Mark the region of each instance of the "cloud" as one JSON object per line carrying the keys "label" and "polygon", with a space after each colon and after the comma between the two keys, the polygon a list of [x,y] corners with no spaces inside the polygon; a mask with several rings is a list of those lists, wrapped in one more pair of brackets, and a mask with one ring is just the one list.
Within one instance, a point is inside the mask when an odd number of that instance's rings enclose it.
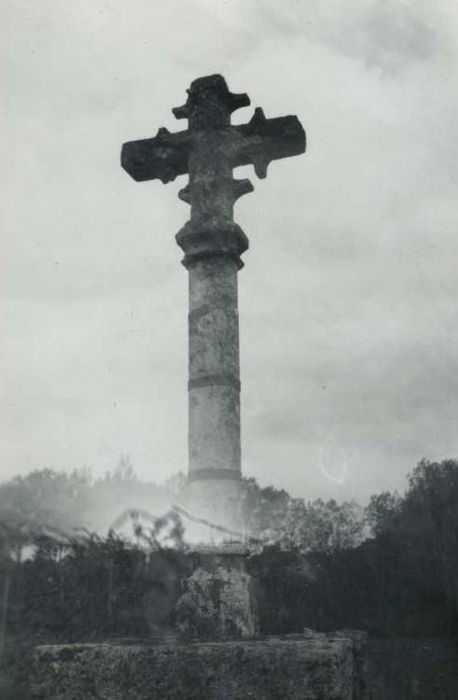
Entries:
{"label": "cloud", "polygon": [[[67,6],[52,0],[34,6],[20,0],[9,4],[2,43],[9,78],[8,153],[4,160],[2,315],[6,339],[0,364],[6,378],[3,398],[4,477],[39,466],[91,466],[99,473],[116,463],[121,452],[128,452],[142,477],[164,478],[186,465],[186,275],[173,237],[190,213],[176,195],[183,182],[135,184],[118,166],[121,142],[154,134],[159,126],[181,129],[169,110],[184,101],[186,88],[194,77],[221,71],[234,91],[244,91],[271,116],[298,114],[308,133],[307,155],[272,163],[267,180],[257,181],[250,166],[242,172],[254,182],[255,192],[237,203],[236,218],[251,239],[240,281],[243,449],[245,473],[308,496],[365,497],[378,489],[401,488],[418,458],[456,456],[457,369],[455,360],[458,280],[456,191],[458,150],[455,10],[452,3],[406,2],[311,2],[172,0],[158,8],[145,1],[99,3],[87,0]],[[236,122],[249,119],[252,107],[235,114]]]}
{"label": "cloud", "polygon": [[394,75],[412,62],[428,60],[445,47],[440,45],[438,31],[431,20],[431,13],[425,4],[406,0],[358,0],[350,5],[338,1],[302,3],[294,2],[281,5],[271,0],[256,6],[257,14],[269,31],[287,41],[299,36],[302,40],[320,43],[344,55],[362,60],[369,69],[376,68],[389,75]]}
{"label": "cloud", "polygon": [[438,37],[424,19],[418,16],[413,5],[391,2],[384,2],[378,1],[361,25],[361,30],[356,41],[356,55],[363,56],[369,67],[376,66],[387,72],[392,73],[397,71],[408,63],[414,61],[424,61],[432,57],[438,49]]}

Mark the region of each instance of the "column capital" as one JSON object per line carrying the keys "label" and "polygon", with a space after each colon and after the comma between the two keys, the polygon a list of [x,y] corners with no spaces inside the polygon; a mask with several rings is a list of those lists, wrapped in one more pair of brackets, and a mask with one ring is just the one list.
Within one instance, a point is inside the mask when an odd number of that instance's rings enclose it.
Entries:
{"label": "column capital", "polygon": [[182,263],[189,270],[195,262],[203,259],[216,258],[229,258],[234,261],[238,269],[244,267],[240,257],[249,247],[249,241],[242,229],[236,224],[230,221],[222,223],[195,223],[189,220],[176,236],[177,243],[182,249],[185,254]]}

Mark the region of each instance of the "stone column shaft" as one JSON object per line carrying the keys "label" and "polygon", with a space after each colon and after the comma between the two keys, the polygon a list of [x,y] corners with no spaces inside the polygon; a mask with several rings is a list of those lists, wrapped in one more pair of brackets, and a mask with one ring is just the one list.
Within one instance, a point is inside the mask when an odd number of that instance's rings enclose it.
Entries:
{"label": "stone column shaft", "polygon": [[240,401],[239,336],[237,300],[237,265],[231,257],[202,258],[189,267],[189,479],[240,479]]}

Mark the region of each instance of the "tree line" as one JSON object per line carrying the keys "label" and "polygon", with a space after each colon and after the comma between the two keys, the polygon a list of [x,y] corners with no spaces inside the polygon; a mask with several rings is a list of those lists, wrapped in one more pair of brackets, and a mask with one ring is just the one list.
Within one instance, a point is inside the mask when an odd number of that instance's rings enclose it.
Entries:
{"label": "tree line", "polygon": [[[354,502],[317,501],[309,502],[272,487],[261,488],[253,478],[243,480],[242,505],[252,536],[252,552],[246,563],[254,581],[262,635],[300,632],[306,627],[325,631],[348,627],[364,629],[376,636],[458,636],[458,461],[448,460],[440,462],[421,461],[410,476],[404,496],[387,492],[374,495],[365,509]],[[94,503],[101,503],[110,518],[124,502],[161,505],[179,497],[184,478],[178,476],[165,485],[143,484],[125,459],[114,472],[97,481],[84,471],[67,474],[44,469],[0,485],[0,650],[3,665],[10,669],[2,697],[27,698],[26,681],[17,662],[37,643],[87,641],[113,637],[147,637],[174,633],[177,600],[187,579],[198,564],[198,556],[187,551],[182,529],[175,523],[170,531],[166,519],[152,519],[153,525],[133,523],[132,538],[112,531],[106,536],[93,532],[100,513],[92,515]]]}

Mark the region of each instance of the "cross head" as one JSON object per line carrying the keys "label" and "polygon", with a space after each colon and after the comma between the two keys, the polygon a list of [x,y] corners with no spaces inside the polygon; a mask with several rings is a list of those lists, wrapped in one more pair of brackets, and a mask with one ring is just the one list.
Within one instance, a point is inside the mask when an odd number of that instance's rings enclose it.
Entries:
{"label": "cross head", "polygon": [[233,207],[237,199],[254,190],[249,179],[233,179],[233,169],[239,166],[253,164],[256,175],[260,178],[265,178],[270,161],[304,153],[306,145],[305,131],[296,116],[266,118],[262,109],[257,106],[250,121],[241,125],[231,125],[231,113],[250,104],[249,95],[231,93],[222,75],[213,75],[194,80],[191,84],[185,105],[172,110],[176,119],[188,119],[188,130],[172,133],[161,127],[155,137],[127,142],[122,146],[121,165],[137,182],[158,179],[165,183],[172,181],[179,175],[189,174],[189,183],[179,193],[179,197],[191,206],[191,219],[177,235],[177,241],[185,253],[184,263],[188,268],[195,256],[230,255],[242,266],[240,256],[248,247],[248,240],[240,228],[233,222]]}

